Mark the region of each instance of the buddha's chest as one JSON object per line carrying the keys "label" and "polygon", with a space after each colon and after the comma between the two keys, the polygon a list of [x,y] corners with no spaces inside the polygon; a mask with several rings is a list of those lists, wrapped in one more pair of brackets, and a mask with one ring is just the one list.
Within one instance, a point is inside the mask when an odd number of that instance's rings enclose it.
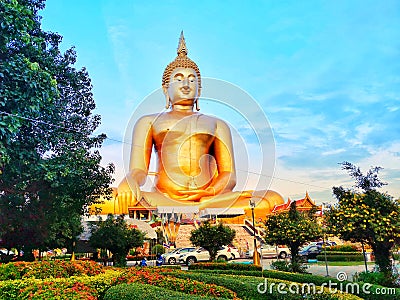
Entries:
{"label": "buddha's chest", "polygon": [[157,148],[160,149],[161,145],[167,146],[174,145],[182,146],[186,143],[190,142],[191,143],[205,144],[210,144],[213,140],[215,136],[217,126],[215,121],[211,118],[198,114],[181,118],[173,117],[162,117],[158,118],[153,122],[152,131],[152,136]]}

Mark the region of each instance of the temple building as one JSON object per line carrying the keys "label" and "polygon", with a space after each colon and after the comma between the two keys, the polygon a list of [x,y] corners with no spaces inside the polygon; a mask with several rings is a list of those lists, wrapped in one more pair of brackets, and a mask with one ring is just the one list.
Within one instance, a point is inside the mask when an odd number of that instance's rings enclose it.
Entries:
{"label": "temple building", "polygon": [[284,212],[289,211],[291,205],[294,201],[296,204],[296,209],[299,211],[308,211],[315,207],[316,207],[317,213],[320,214],[322,209],[322,206],[317,206],[313,200],[311,198],[308,193],[307,191],[306,194],[304,198],[296,200],[292,200],[289,198],[287,202],[283,204],[279,205],[275,205],[271,212],[271,216],[273,214],[278,214]]}
{"label": "temple building", "polygon": [[[148,223],[153,227],[162,229],[166,240],[177,247],[186,247],[191,246],[189,239],[191,231],[197,228],[201,221],[208,219],[218,222],[221,221],[236,231],[236,236],[234,243],[238,248],[245,252],[252,248],[253,242],[253,234],[255,228],[257,238],[261,240],[262,230],[259,226],[268,216],[264,218],[256,218],[256,228],[252,226],[251,216],[244,211],[236,208],[218,209],[210,209],[198,210],[197,206],[180,206],[172,207],[152,206],[143,198],[132,206],[124,207],[119,204],[115,188],[112,198],[108,200],[103,199],[103,204],[95,204],[91,206],[92,215],[89,219],[93,220],[99,216],[104,220],[108,214],[112,214],[116,215],[125,214],[127,219],[144,221]],[[283,204],[274,206],[269,215],[282,213],[288,211],[292,203],[296,201],[296,208],[301,211],[309,211],[315,206],[317,210],[317,214],[321,215],[321,206],[317,206],[306,191],[305,197],[301,199],[293,200],[289,198],[287,202]],[[97,210],[97,216],[94,215]]]}

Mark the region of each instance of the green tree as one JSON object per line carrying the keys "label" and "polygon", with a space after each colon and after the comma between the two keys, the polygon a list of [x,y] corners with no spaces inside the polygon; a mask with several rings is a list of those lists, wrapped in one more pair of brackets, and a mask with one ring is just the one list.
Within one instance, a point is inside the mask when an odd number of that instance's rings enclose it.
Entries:
{"label": "green tree", "polygon": [[265,232],[264,239],[267,244],[278,245],[286,245],[289,249],[291,253],[291,268],[293,272],[302,272],[302,263],[299,259],[298,253],[301,245],[308,241],[314,240],[320,238],[322,235],[322,227],[316,222],[315,208],[307,212],[301,212],[296,209],[296,202],[292,201],[289,211],[270,216],[265,222]]}
{"label": "green tree", "polygon": [[95,227],[89,240],[90,244],[95,248],[106,249],[110,251],[113,255],[113,261],[115,265],[122,266],[126,266],[126,257],[128,254],[130,249],[143,246],[145,235],[145,233],[135,228],[129,228],[124,219],[124,215],[121,215],[116,218],[110,213],[105,221],[100,221],[97,227]]}
{"label": "green tree", "polygon": [[356,183],[352,189],[346,189],[341,186],[337,187],[333,187],[333,193],[338,201],[326,214],[326,223],[331,232],[341,237],[342,239],[355,242],[363,242],[369,244],[372,248],[375,256],[376,262],[380,269],[387,277],[391,277],[391,269],[390,252],[394,245],[400,241],[400,204],[399,199],[395,200],[390,195],[375,190],[386,184],[379,180],[378,173],[381,169],[380,167],[371,168],[365,176],[358,167],[348,162],[342,162],[342,169],[347,170]]}
{"label": "green tree", "polygon": [[61,53],[59,47],[62,38],[59,34],[41,31],[40,17],[37,12],[44,7],[44,0],[2,0],[0,4],[0,195],[0,237],[5,247],[14,247],[24,250],[25,254],[31,254],[31,249],[63,246],[72,242],[82,229],[79,220],[81,215],[88,212],[88,207],[102,196],[110,193],[109,185],[112,181],[113,166],[100,167],[101,156],[98,151],[106,135],[93,136],[94,131],[100,123],[100,117],[91,113],[95,107],[90,79],[85,69],[78,70],[73,67],[77,57],[73,48]]}
{"label": "green tree", "polygon": [[231,228],[220,223],[216,225],[212,225],[209,221],[205,221],[196,229],[191,232],[190,240],[193,245],[196,246],[202,247],[208,251],[210,255],[211,261],[215,260],[217,253],[221,246],[231,244],[235,236],[236,232]]}

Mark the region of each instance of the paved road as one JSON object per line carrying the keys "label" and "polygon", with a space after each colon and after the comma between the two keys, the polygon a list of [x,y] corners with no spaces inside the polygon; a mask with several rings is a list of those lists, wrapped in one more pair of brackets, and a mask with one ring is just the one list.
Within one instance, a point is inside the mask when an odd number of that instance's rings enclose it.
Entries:
{"label": "paved road", "polygon": [[[345,276],[348,280],[352,280],[353,276],[357,273],[365,271],[365,266],[363,262],[360,262],[360,265],[350,266],[330,266],[328,261],[328,271],[325,265],[318,264],[314,263],[308,264],[309,268],[306,270],[314,275],[327,276],[335,278],[338,276]],[[263,265],[265,269],[270,269],[270,264],[276,259],[263,259]],[[375,265],[372,264],[367,264],[368,271],[372,271]],[[397,269],[400,270],[400,264],[397,264]],[[243,261],[252,261],[247,259],[243,259]]]}
{"label": "paved road", "polygon": [[[329,263],[328,266],[328,275],[335,278],[339,277],[342,279],[346,279],[351,280],[355,274],[355,273],[359,273],[365,271],[365,265],[349,266],[329,266]],[[309,272],[315,275],[327,276],[326,266],[316,265],[310,265],[309,269],[308,270]],[[368,270],[372,272],[373,266],[373,265],[368,265]]]}
{"label": "paved road", "polygon": [[[348,280],[352,280],[353,276],[357,273],[365,271],[365,266],[362,262],[360,265],[352,266],[330,266],[328,261],[328,273],[329,277],[335,278],[339,275],[340,276],[345,276]],[[306,270],[314,275],[327,276],[327,271],[325,265],[315,264],[312,263],[307,265],[310,267]],[[270,264],[277,259],[265,259],[265,257],[262,261],[264,269],[271,269]],[[248,263],[252,261],[251,259],[240,259],[235,262],[244,263]],[[368,265],[368,270],[371,271],[374,266],[372,265]]]}

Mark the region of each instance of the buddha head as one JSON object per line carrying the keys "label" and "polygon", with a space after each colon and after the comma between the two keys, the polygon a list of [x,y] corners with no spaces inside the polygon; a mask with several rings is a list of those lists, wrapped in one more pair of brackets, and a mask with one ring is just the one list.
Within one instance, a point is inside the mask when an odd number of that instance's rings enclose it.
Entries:
{"label": "buddha head", "polygon": [[174,61],[168,64],[164,71],[162,79],[162,86],[164,93],[166,96],[166,108],[170,108],[171,101],[168,90],[170,83],[171,79],[178,78],[179,81],[179,76],[189,76],[188,80],[193,82],[192,76],[197,82],[197,88],[195,100],[196,110],[200,110],[198,102],[198,97],[200,96],[201,86],[201,77],[199,69],[196,63],[190,59],[187,55],[187,50],[185,40],[182,31],[181,33],[179,43],[177,51],[177,56]]}

